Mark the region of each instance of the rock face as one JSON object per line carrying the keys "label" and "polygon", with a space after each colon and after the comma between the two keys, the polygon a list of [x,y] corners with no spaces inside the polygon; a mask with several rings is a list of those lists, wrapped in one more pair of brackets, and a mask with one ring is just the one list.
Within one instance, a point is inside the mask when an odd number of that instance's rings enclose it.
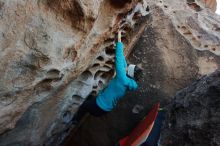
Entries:
{"label": "rock face", "polygon": [[217,1],[215,0],[204,0],[205,5],[209,7],[215,12],[217,8]]}
{"label": "rock face", "polygon": [[220,70],[218,70],[210,75],[208,75],[203,77],[186,88],[185,88],[177,93],[172,100],[172,101],[168,107],[168,113],[163,131],[161,137],[161,144],[164,146],[186,146],[184,145],[191,146],[220,146]]}
{"label": "rock face", "polygon": [[[178,90],[200,76],[211,72],[218,68],[220,61],[219,57],[220,53],[220,26],[219,17],[209,10],[205,9],[202,4],[199,8],[181,0],[167,0],[165,1],[145,0],[141,2],[125,0],[118,1],[112,0],[94,0],[90,1],[82,0],[37,0],[27,1],[29,0],[6,1],[0,0],[0,54],[1,58],[0,65],[0,145],[5,146],[12,146],[16,145],[29,146],[35,146],[52,143],[58,134],[68,128],[68,123],[79,106],[89,94],[97,94],[99,90],[103,88],[114,73],[114,42],[115,34],[120,27],[126,33],[122,39],[125,44],[125,51],[128,55],[140,35],[144,32],[134,49],[129,61],[142,64],[145,70],[145,79],[142,84],[140,92],[130,94],[130,96],[139,95],[136,100],[126,100],[127,107],[122,115],[129,109],[132,109],[135,104],[139,104],[144,100],[144,106],[149,106],[143,96],[154,96],[159,98],[148,102],[152,104],[156,100],[161,100],[165,103]],[[134,125],[137,119],[129,125],[130,130]],[[145,114],[143,112],[138,119]],[[63,137],[59,137],[61,142]]]}
{"label": "rock face", "polygon": [[[208,20],[207,18],[216,18],[209,22],[210,25],[215,22],[219,27],[218,16],[211,11],[204,9],[203,5],[200,5],[201,10],[197,12],[194,8],[187,4],[187,1],[163,1],[148,1],[150,15],[147,17],[145,29],[135,45],[133,50],[128,57],[128,62],[138,64],[144,68],[144,77],[139,83],[139,90],[133,92],[129,92],[126,96],[112,112],[100,118],[89,116],[76,133],[75,130],[64,145],[65,146],[77,145],[82,146],[92,146],[96,145],[105,146],[111,146],[116,144],[120,138],[125,137],[148,112],[152,105],[159,101],[163,107],[168,103],[170,98],[174,96],[177,91],[187,86],[204,75],[213,72],[220,67],[220,58],[216,50],[205,48],[201,45],[195,45],[198,43],[209,44],[210,38],[216,38],[216,47],[219,51],[219,32],[210,33],[211,30],[206,30],[208,21],[203,21],[203,19]],[[203,36],[199,40],[198,35],[199,34]]]}
{"label": "rock face", "polygon": [[113,74],[114,42],[115,34],[119,28],[123,29],[126,33],[123,37],[127,52],[139,33],[139,26],[135,31],[131,30],[137,19],[148,14],[145,3],[139,3],[135,0],[131,1],[122,0],[119,6],[116,1],[104,0],[83,1],[75,0],[37,0],[30,1],[26,0],[8,1],[0,0],[0,53],[1,57],[0,66],[0,136],[0,145],[21,145],[34,146],[41,145],[54,135],[65,129],[68,122],[79,106],[90,93],[95,94],[105,85],[109,78]]}

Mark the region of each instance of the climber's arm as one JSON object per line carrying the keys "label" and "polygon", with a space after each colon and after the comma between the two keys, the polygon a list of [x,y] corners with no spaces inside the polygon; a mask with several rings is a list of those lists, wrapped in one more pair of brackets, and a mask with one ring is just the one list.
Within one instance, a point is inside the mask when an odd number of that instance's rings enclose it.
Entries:
{"label": "climber's arm", "polygon": [[126,77],[126,73],[125,62],[126,64],[123,50],[123,43],[121,42],[117,42],[116,47],[116,57],[115,61],[116,71],[116,76],[120,78],[124,78]]}
{"label": "climber's arm", "polygon": [[[122,58],[124,63],[124,68],[126,68],[127,67],[127,63],[124,55],[123,55],[123,58]],[[118,42],[123,42],[121,41],[121,31],[118,32]],[[123,53],[123,54],[125,54]]]}

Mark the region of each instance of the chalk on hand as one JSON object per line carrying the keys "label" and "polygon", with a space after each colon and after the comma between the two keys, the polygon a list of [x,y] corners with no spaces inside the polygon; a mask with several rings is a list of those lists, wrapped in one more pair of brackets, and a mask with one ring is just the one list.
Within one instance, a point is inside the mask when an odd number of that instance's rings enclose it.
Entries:
{"label": "chalk on hand", "polygon": [[118,34],[118,42],[121,42],[121,31],[119,29]]}

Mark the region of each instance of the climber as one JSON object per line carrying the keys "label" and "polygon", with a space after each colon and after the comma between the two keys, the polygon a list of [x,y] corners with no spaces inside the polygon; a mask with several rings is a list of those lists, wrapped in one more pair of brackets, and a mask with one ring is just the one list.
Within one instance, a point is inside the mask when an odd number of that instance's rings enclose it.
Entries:
{"label": "climber", "polygon": [[131,64],[127,66],[123,50],[123,44],[121,41],[121,33],[119,30],[118,35],[118,41],[116,44],[116,58],[115,62],[116,74],[114,78],[109,82],[108,86],[101,91],[100,92],[97,97],[97,98],[90,99],[85,101],[80,107],[78,111],[74,116],[72,122],[76,124],[77,123],[83,118],[86,113],[89,113],[94,116],[98,117],[104,115],[112,110],[116,105],[119,99],[121,99],[125,94],[127,90],[136,90],[138,86],[136,82],[137,81],[139,80],[142,74],[142,69],[138,67],[135,65]]}

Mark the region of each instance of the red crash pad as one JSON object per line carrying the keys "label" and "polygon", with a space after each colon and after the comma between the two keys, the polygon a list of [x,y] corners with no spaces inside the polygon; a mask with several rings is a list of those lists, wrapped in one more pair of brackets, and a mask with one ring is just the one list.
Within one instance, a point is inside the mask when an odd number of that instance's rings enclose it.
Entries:
{"label": "red crash pad", "polygon": [[150,112],[148,114],[137,126],[130,134],[119,141],[120,146],[138,146],[144,142],[147,138],[151,131],[154,124],[154,122],[157,116],[160,105],[158,102],[156,105],[154,105]]}

